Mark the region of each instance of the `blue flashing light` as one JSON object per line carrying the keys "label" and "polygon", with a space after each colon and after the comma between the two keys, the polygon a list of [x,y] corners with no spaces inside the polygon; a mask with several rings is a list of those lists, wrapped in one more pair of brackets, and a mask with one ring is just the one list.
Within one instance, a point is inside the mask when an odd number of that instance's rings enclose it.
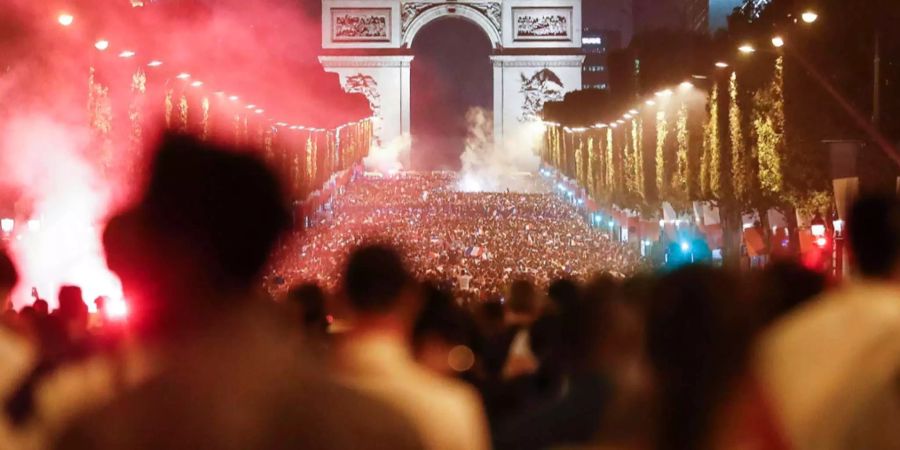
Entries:
{"label": "blue flashing light", "polygon": [[687,242],[682,242],[680,246],[681,250],[686,253],[690,251],[691,248],[689,243]]}

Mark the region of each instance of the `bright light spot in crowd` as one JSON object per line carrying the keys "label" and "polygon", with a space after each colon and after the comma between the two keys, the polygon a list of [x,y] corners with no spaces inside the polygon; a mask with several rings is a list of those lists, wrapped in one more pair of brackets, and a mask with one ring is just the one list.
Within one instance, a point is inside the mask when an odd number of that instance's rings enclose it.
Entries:
{"label": "bright light spot in crowd", "polygon": [[195,87],[199,87],[203,85],[203,82],[199,80],[195,81],[194,80],[191,84],[191,86]]}
{"label": "bright light spot in crowd", "polygon": [[610,126],[612,128],[617,128],[618,126],[618,124],[616,123],[611,123]]}
{"label": "bright light spot in crowd", "polygon": [[256,106],[252,104],[250,104],[246,106],[246,109],[251,109],[251,110],[255,108]]}
{"label": "bright light spot in crowd", "polygon": [[639,114],[639,111],[636,109],[632,109],[628,112],[632,115],[635,116]]}
{"label": "bright light spot in crowd", "polygon": [[785,42],[783,38],[779,36],[774,36],[771,41],[774,47],[779,48],[783,47],[785,44]]}
{"label": "bright light spot in crowd", "polygon": [[679,87],[686,90],[694,88],[694,87],[693,83],[687,81],[680,83]]}
{"label": "bright light spot in crowd", "polygon": [[190,78],[191,74],[182,72],[175,77],[178,79],[182,79],[182,80]]}
{"label": "bright light spot in crowd", "polygon": [[652,106],[656,105],[656,102],[652,100],[648,100],[644,103],[648,106]]}
{"label": "bright light spot in crowd", "polygon": [[715,65],[718,69],[719,68],[723,69],[729,67],[729,64],[719,61],[721,62],[716,62]]}
{"label": "bright light spot in crowd", "polygon": [[94,45],[97,50],[101,51],[105,51],[109,46],[109,41],[105,40],[106,39],[103,39],[96,41]]}
{"label": "bright light spot in crowd", "polygon": [[259,108],[255,110],[255,113],[258,114],[262,114],[264,111],[264,109]]}
{"label": "bright light spot in crowd", "polygon": [[625,118],[623,119],[631,119],[633,117],[630,113],[626,113],[623,117]]}
{"label": "bright light spot in crowd", "polygon": [[136,54],[134,51],[126,50],[124,51],[122,51],[118,56],[122,58],[128,58],[132,57]]}
{"label": "bright light spot in crowd", "polygon": [[121,320],[127,317],[128,313],[128,305],[124,299],[119,299],[117,300],[110,300],[106,305],[106,314],[108,319],[113,320]]}
{"label": "bright light spot in crowd", "polygon": [[41,228],[41,222],[36,219],[32,219],[27,221],[27,227],[29,231],[35,232],[40,230]]}
{"label": "bright light spot in crowd", "polygon": [[816,244],[820,247],[824,247],[826,246],[828,242],[826,238],[825,237],[821,237],[816,240]]}
{"label": "bright light spot in crowd", "polygon": [[604,123],[599,123],[594,126],[597,128],[606,128],[608,125]]}
{"label": "bright light spot in crowd", "polygon": [[217,91],[213,93],[216,95],[219,96],[224,96],[225,93],[222,91]]}
{"label": "bright light spot in crowd", "polygon": [[802,14],[802,20],[806,23],[812,23],[816,22],[818,18],[818,14],[812,11],[807,11]]}
{"label": "bright light spot in crowd", "polygon": [[287,123],[283,122],[277,122],[276,125],[280,127],[284,127],[288,125]]}
{"label": "bright light spot in crowd", "polygon": [[11,233],[13,230],[15,226],[15,220],[10,218],[3,218],[5,219],[0,219],[0,230],[1,228],[4,233]]}
{"label": "bright light spot in crowd", "polygon": [[682,242],[680,245],[681,250],[684,252],[688,252],[690,249],[690,244],[687,242]]}
{"label": "bright light spot in crowd", "polygon": [[673,93],[670,89],[666,89],[655,93],[656,96],[661,98],[670,97],[671,97]]}
{"label": "bright light spot in crowd", "polygon": [[63,26],[70,26],[74,22],[74,18],[71,14],[65,13],[61,13],[58,17],[57,19],[59,23]]}
{"label": "bright light spot in crowd", "polygon": [[448,354],[448,366],[456,372],[463,372],[467,371],[473,367],[475,362],[475,355],[469,347],[463,345],[459,345],[452,348]]}
{"label": "bright light spot in crowd", "polygon": [[228,100],[235,101],[239,100],[239,97],[236,95],[231,95]]}
{"label": "bright light spot in crowd", "polygon": [[709,78],[705,75],[694,74],[696,75],[692,75],[692,79],[705,80]]}
{"label": "bright light spot in crowd", "polygon": [[609,221],[608,224],[609,227],[612,228],[615,226],[615,222],[613,221]]}
{"label": "bright light spot in crowd", "polygon": [[739,52],[746,54],[750,54],[755,52],[756,50],[752,45],[748,44],[744,44],[738,48]]}
{"label": "bright light spot in crowd", "polygon": [[158,67],[162,65],[163,64],[162,61],[156,60],[152,60],[154,61],[150,61],[147,65],[150,67]]}
{"label": "bright light spot in crowd", "polygon": [[811,226],[811,233],[815,236],[822,236],[826,233],[826,229],[825,225],[817,224],[815,224]]}

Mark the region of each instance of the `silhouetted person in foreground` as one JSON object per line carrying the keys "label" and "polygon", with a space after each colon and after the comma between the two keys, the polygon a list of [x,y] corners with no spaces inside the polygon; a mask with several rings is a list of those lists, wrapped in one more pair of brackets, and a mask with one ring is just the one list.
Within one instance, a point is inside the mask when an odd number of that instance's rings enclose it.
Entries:
{"label": "silhouetted person in foreground", "polygon": [[560,375],[566,388],[559,394],[547,397],[542,403],[521,413],[500,427],[494,442],[497,449],[522,450],[551,448],[563,445],[587,445],[597,440],[612,394],[607,342],[613,328],[612,303],[620,301],[619,286],[612,279],[601,279],[591,283],[588,295],[581,298],[577,285],[569,281],[555,284],[557,291],[566,291],[565,307],[559,309],[554,325],[558,334],[555,351],[559,352]]}
{"label": "silhouetted person in foreground", "polygon": [[350,256],[343,276],[343,298],[353,317],[353,328],[337,342],[337,366],[347,383],[363,392],[369,393],[397,408],[410,420],[425,439],[427,448],[445,450],[476,450],[489,448],[489,439],[484,416],[476,393],[471,387],[457,380],[439,375],[420,365],[413,359],[412,337],[413,327],[422,307],[420,287],[411,277],[398,253],[389,247],[374,245],[357,249]]}
{"label": "silhouetted person in foreground", "polygon": [[900,365],[900,203],[894,195],[862,197],[853,207],[847,224],[850,249],[856,276],[843,286],[796,310],[775,324],[760,342],[754,371],[765,397],[761,403],[769,407],[769,415],[788,447],[797,450],[897,449],[900,443]]}
{"label": "silhouetted person in foreground", "polygon": [[[419,448],[418,438],[403,419],[386,406],[330,382],[304,359],[297,360],[297,350],[290,345],[290,324],[285,316],[274,314],[273,306],[255,293],[271,247],[289,222],[279,184],[265,164],[251,154],[213,146],[185,136],[164,137],[142,200],[110,222],[104,238],[110,266],[120,277],[131,306],[131,319],[140,342],[120,364],[128,368],[120,376],[128,385],[112,402],[85,416],[61,440],[58,449],[172,449]],[[142,362],[135,367],[127,367],[134,358]]]}
{"label": "silhouetted person in foreground", "polygon": [[725,272],[697,264],[679,269],[663,277],[654,288],[648,305],[647,318],[647,355],[657,385],[658,405],[657,429],[654,448],[658,450],[702,450],[714,448],[721,413],[727,406],[728,395],[740,382],[750,341],[749,328],[740,293],[739,280]]}

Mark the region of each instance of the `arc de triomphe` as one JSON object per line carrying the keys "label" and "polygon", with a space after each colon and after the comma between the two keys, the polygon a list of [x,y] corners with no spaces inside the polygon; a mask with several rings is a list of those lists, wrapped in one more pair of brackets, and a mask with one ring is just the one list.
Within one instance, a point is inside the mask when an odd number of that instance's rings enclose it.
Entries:
{"label": "arc de triomphe", "polygon": [[322,53],[319,59],[326,71],[338,73],[345,91],[365,93],[379,121],[375,132],[382,142],[387,143],[410,133],[410,65],[413,59],[411,46],[418,33],[432,21],[449,18],[468,20],[481,28],[491,41],[494,91],[494,138],[499,142],[519,124],[537,119],[545,101],[561,100],[566,92],[580,89],[583,57],[581,53],[581,0],[323,0]]}

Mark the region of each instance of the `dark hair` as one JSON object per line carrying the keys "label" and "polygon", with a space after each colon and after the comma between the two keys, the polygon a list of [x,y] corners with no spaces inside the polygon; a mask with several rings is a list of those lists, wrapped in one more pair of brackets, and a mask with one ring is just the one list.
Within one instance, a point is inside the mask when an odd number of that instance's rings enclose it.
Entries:
{"label": "dark hair", "polygon": [[561,311],[567,310],[575,307],[581,295],[580,288],[576,282],[570,279],[562,278],[553,282],[548,288],[548,298],[552,301],[554,306]]}
{"label": "dark hair", "polygon": [[82,289],[77,286],[67,285],[60,288],[58,296],[59,308],[58,312],[61,317],[69,319],[81,318],[87,315],[88,309],[83,299]]}
{"label": "dark hair", "polygon": [[511,284],[510,289],[509,301],[507,303],[509,310],[516,313],[525,314],[533,314],[537,309],[537,296],[536,291],[533,285],[530,281],[522,279],[518,279]]}
{"label": "dark hair", "polygon": [[859,270],[863,276],[874,278],[883,278],[890,277],[900,262],[900,204],[894,195],[871,195],[860,198],[852,208],[848,222],[849,241]]}
{"label": "dark hair", "polygon": [[13,262],[5,250],[0,250],[0,288],[5,289],[12,289],[18,282],[18,272]]}
{"label": "dark hair", "polygon": [[281,186],[276,177],[263,161],[256,156],[206,142],[190,136],[170,134],[164,137],[153,163],[149,183],[139,208],[153,228],[169,236],[173,236],[200,250],[209,259],[209,272],[215,281],[233,286],[246,287],[250,285],[262,269],[277,238],[290,222]]}
{"label": "dark hair", "polygon": [[374,313],[384,313],[390,311],[396,304],[403,290],[409,286],[411,279],[400,256],[397,251],[390,247],[382,245],[368,245],[356,249],[350,256],[346,266],[343,283],[344,290],[351,307],[359,312]]}
{"label": "dark hair", "polygon": [[470,346],[474,332],[474,325],[469,315],[455,304],[449,293],[432,284],[427,284],[423,287],[424,307],[419,316],[414,327],[414,344],[418,346],[425,337],[436,336],[451,344],[462,344]]}

